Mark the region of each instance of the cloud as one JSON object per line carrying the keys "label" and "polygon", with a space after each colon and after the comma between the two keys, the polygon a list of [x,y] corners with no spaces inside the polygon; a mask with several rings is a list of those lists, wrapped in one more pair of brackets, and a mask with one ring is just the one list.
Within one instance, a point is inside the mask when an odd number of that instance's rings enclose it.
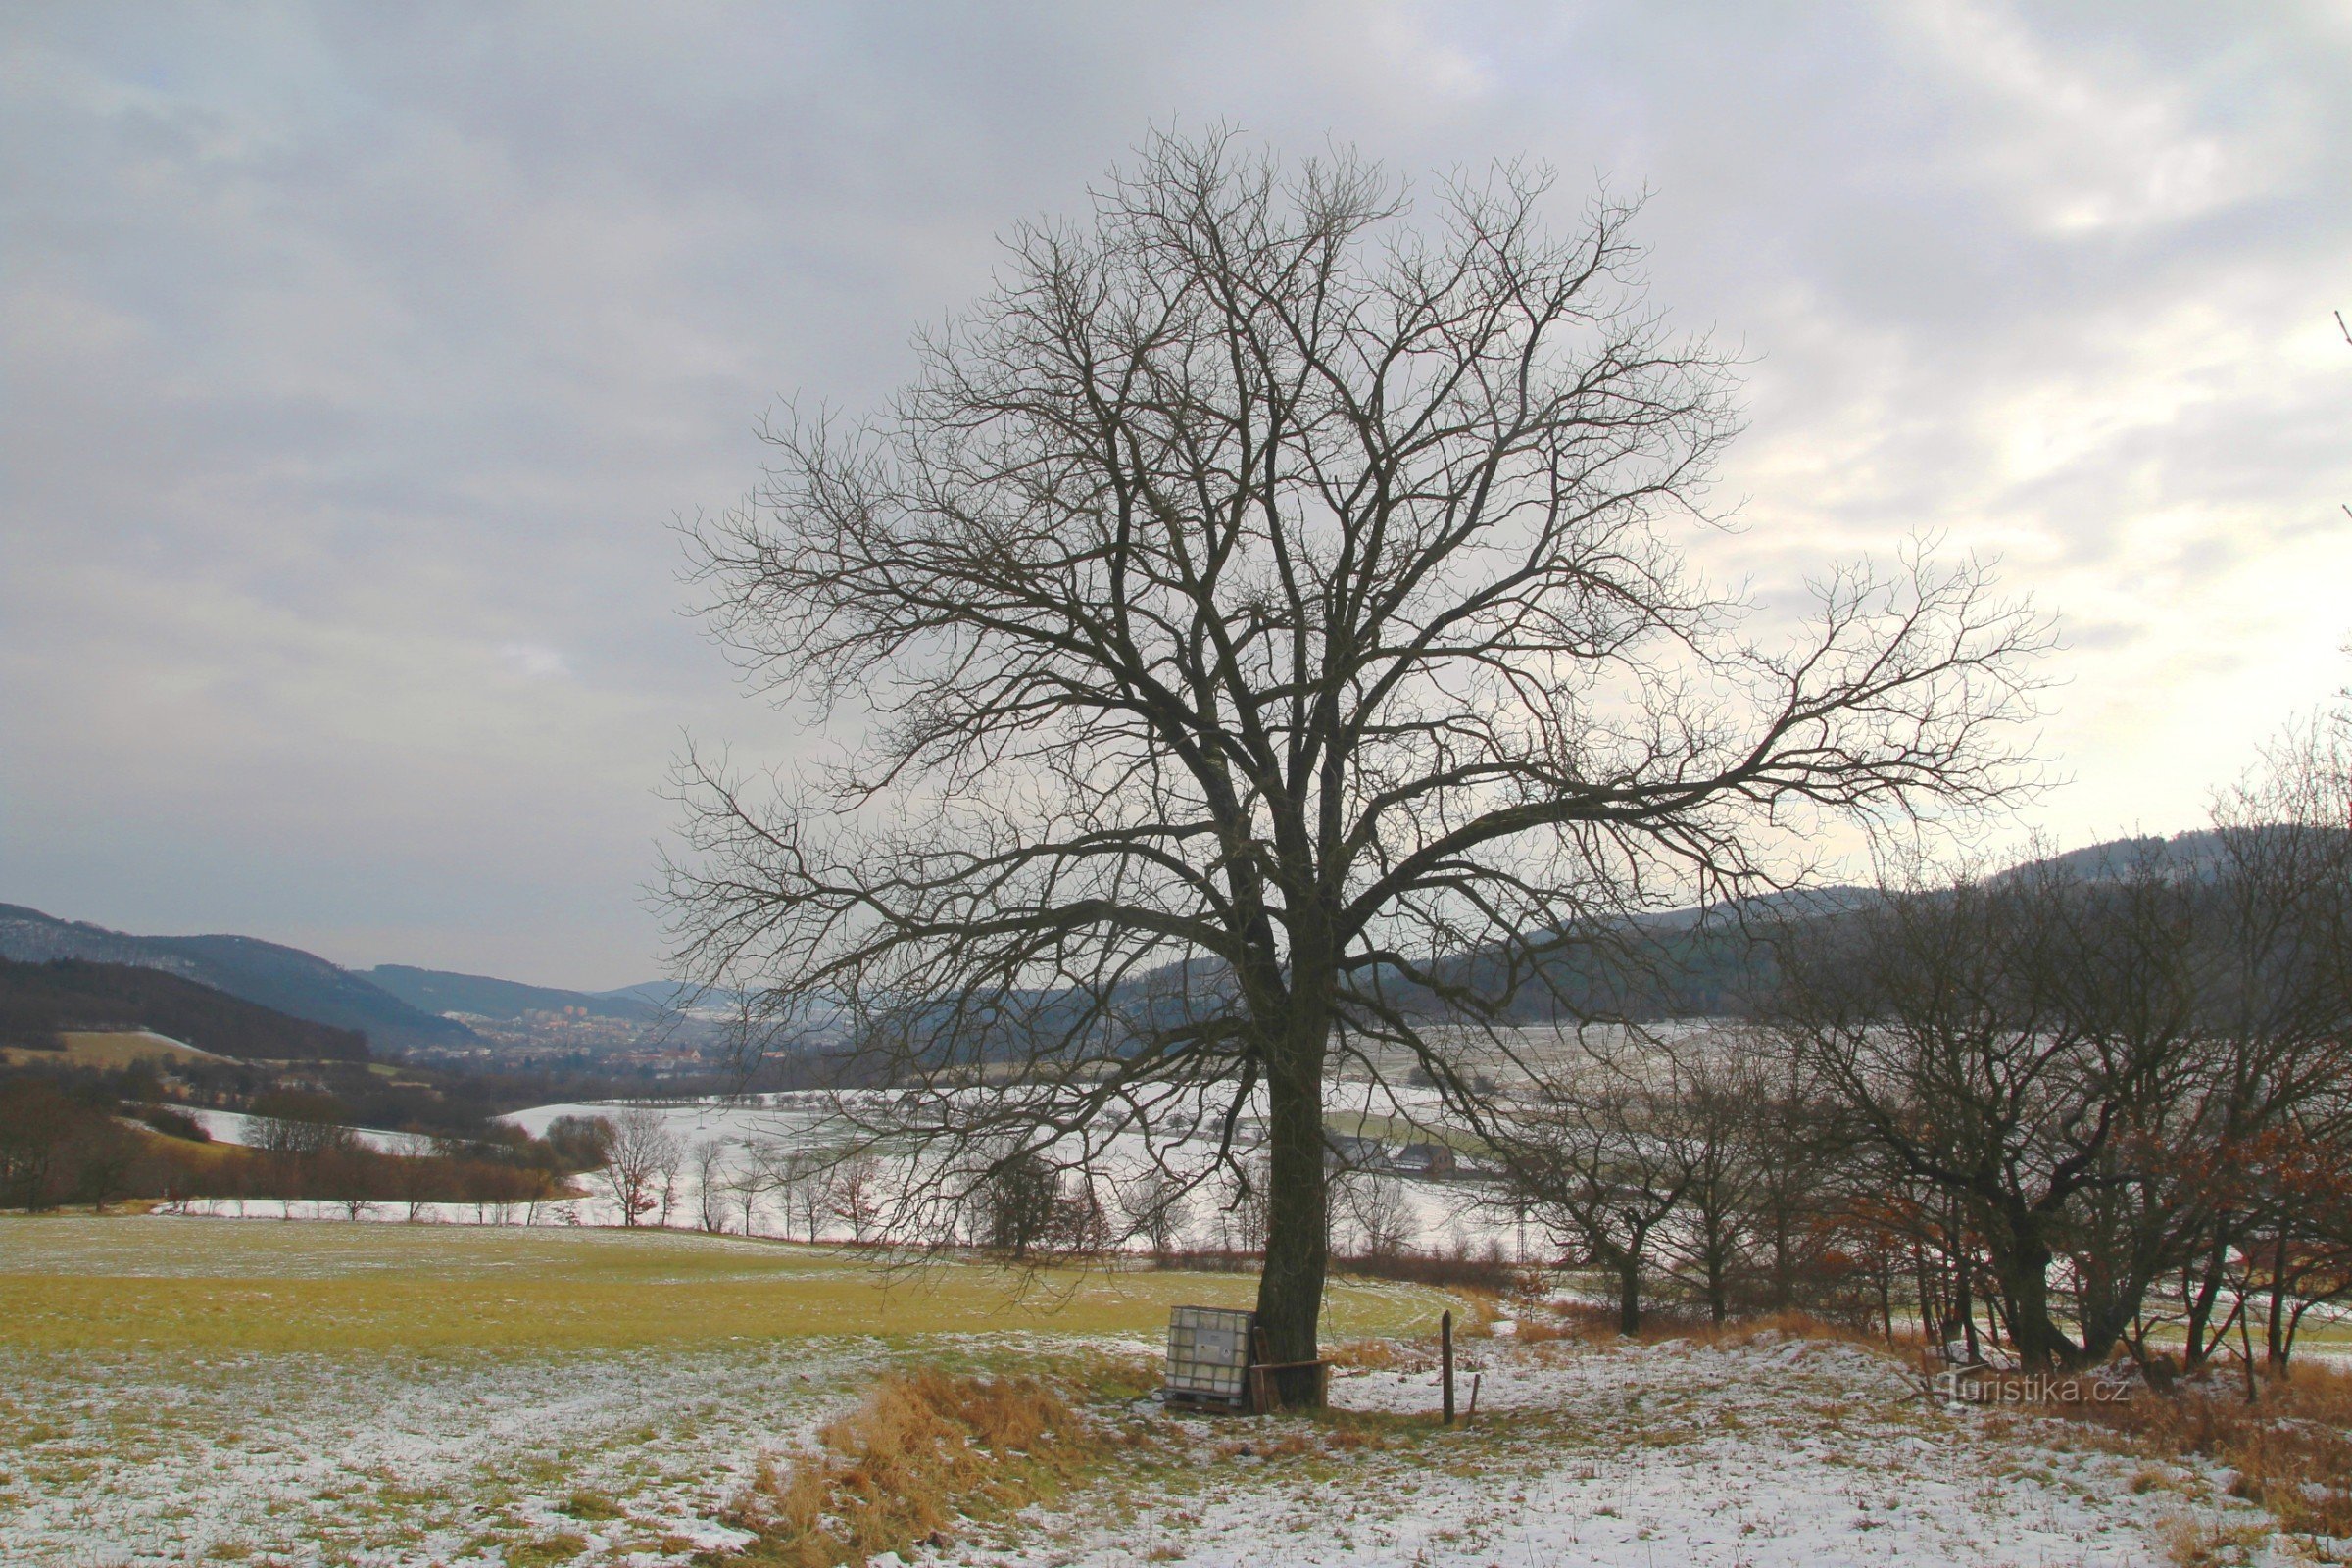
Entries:
{"label": "cloud", "polygon": [[561,651],[539,645],[524,643],[509,643],[501,646],[499,654],[514,672],[526,679],[536,681],[567,676],[572,672]]}
{"label": "cloud", "polygon": [[2352,38],[2327,8],[1419,4],[1276,6],[262,8],[201,13],[101,5],[14,9],[0,20],[0,344],[11,382],[0,467],[0,896],[137,928],[244,927],[362,963],[396,959],[614,985],[652,972],[662,940],[638,894],[666,818],[661,780],[685,731],[781,760],[810,739],[740,693],[686,620],[670,520],[735,499],[757,475],[756,418],[781,394],[866,407],[907,372],[907,335],[984,289],[1009,221],[1081,207],[1087,184],[1153,125],[1234,122],[1297,152],[1350,140],[1418,176],[1523,153],[1559,167],[1565,217],[1594,176],[1655,192],[1642,220],[1656,300],[1747,355],[1749,428],[1722,474],[1745,531],[1694,544],[1711,574],[1753,580],[1775,606],[1824,562],[1927,532],[1990,553],[2078,627],[2049,739],[2078,780],[2036,818],[2065,835],[2184,823],[2261,732],[2342,682],[2352,359],[2328,313],[2352,301]]}

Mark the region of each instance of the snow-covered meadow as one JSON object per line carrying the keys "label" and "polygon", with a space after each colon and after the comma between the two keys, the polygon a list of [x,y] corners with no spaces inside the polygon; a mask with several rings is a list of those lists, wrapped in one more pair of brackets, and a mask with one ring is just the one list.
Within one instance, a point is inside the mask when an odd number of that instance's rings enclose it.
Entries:
{"label": "snow-covered meadow", "polygon": [[[2056,1422],[2026,1426],[1927,1399],[1903,1367],[1868,1349],[1766,1334],[1744,1345],[1495,1346],[1465,1355],[1462,1372],[1481,1378],[1479,1413],[1467,1428],[1421,1443],[1355,1449],[1335,1470],[1328,1448],[1291,1457],[1277,1432],[1194,1425],[1184,1436],[1198,1482],[1164,1498],[1129,1494],[1031,1518],[1022,1544],[987,1560],[1020,1568],[1154,1563],[1319,1568],[1462,1564],[1501,1568],[1713,1568],[1899,1563],[1906,1568],[2159,1564],[2183,1561],[2305,1561],[2280,1544],[2272,1550],[2263,1513],[2227,1495],[2228,1473],[2121,1457],[2074,1442]],[[1335,1407],[1365,1413],[1428,1412],[1438,1396],[1427,1365],[1340,1376],[1332,1387]],[[2248,1544],[2244,1559],[2184,1554],[2230,1541]]]}
{"label": "snow-covered meadow", "polygon": [[[1853,1347],[1765,1337],[1738,1347],[1466,1343],[1461,1372],[1481,1382],[1476,1420],[1448,1432],[1428,1418],[1439,1396],[1425,1343],[1400,1345],[1403,1365],[1341,1375],[1332,1421],[1161,1416],[1149,1400],[1104,1412],[1137,1434],[1083,1491],[916,1555],[921,1562],[1034,1568],[1157,1563],[1292,1568],[1566,1568],[1572,1564],[1719,1568],[1890,1562],[1958,1568],[2300,1560],[2266,1543],[2260,1512],[2228,1497],[2226,1474],[2108,1455],[2039,1428],[1928,1401],[1892,1362]],[[856,1404],[885,1368],[919,1361],[987,1368],[1037,1367],[1086,1353],[1149,1356],[1155,1342],[1133,1334],[1058,1337],[1004,1330],[908,1338],[758,1336],[560,1354],[473,1349],[379,1353],[118,1350],[66,1357],[0,1349],[0,1558],[31,1568],[235,1561],[401,1568],[687,1567],[750,1540],[725,1515],[761,1461],[808,1447],[818,1425]],[[2245,1554],[2216,1559],[2182,1555],[2181,1544],[2242,1543]],[[674,1237],[670,1247],[747,1246]]]}

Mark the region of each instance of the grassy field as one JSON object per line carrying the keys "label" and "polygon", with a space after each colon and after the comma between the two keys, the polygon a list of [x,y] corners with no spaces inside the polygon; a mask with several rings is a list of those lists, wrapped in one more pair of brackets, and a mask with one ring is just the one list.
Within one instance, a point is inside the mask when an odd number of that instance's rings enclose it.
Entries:
{"label": "grassy field", "polygon": [[1922,1404],[1898,1364],[1851,1347],[1761,1338],[1720,1349],[1678,1338],[1651,1348],[1465,1335],[1460,1368],[1486,1386],[1475,1426],[1440,1428],[1429,1332],[1444,1306],[1478,1323],[1482,1305],[1417,1287],[1342,1281],[1332,1291],[1326,1341],[1356,1339],[1335,1415],[1315,1423],[1163,1417],[1145,1399],[1169,1303],[1246,1301],[1250,1277],[1141,1270],[1025,1276],[968,1261],[896,1273],[870,1258],[762,1241],[657,1232],[80,1216],[0,1219],[0,1563],[27,1568],[708,1568],[755,1542],[738,1504],[896,1374],[1046,1373],[1096,1391],[1089,1420],[1106,1423],[1083,1489],[919,1560],[1005,1568],[1433,1564],[1782,1565],[1860,1561],[2114,1565],[2160,1561],[2154,1534],[2178,1514],[2208,1533],[2246,1530],[2253,1513],[2200,1470],[2011,1442],[1996,1417]]}
{"label": "grassy field", "polygon": [[[678,1562],[736,1539],[714,1523],[767,1455],[799,1446],[888,1368],[916,1364],[1012,1369],[1150,1349],[1173,1302],[1245,1302],[1255,1282],[1243,1275],[1134,1271],[1019,1273],[966,1261],[896,1271],[871,1258],[766,1241],[664,1232],[76,1216],[0,1219],[0,1561],[75,1568],[97,1563],[515,1564],[570,1561],[593,1539],[585,1560]],[[1426,1330],[1451,1298],[1414,1286],[1341,1284],[1328,1318],[1333,1337]]]}
{"label": "grassy field", "polygon": [[37,1052],[16,1047],[0,1048],[0,1053],[10,1064],[39,1063],[104,1070],[125,1067],[140,1059],[220,1061],[224,1058],[147,1031],[83,1031],[63,1033],[64,1052]]}
{"label": "grassy field", "polygon": [[[983,1334],[1013,1330],[1052,1335],[1157,1334],[1174,1303],[1245,1304],[1255,1290],[1252,1276],[1139,1270],[1024,1272],[966,1262],[894,1268],[872,1258],[776,1242],[679,1233],[173,1218],[0,1219],[0,1345],[42,1350],[194,1348],[322,1352],[453,1348],[577,1350],[765,1338]],[[1418,1287],[1341,1283],[1331,1295],[1329,1331],[1338,1338],[1419,1330],[1449,1302]]]}

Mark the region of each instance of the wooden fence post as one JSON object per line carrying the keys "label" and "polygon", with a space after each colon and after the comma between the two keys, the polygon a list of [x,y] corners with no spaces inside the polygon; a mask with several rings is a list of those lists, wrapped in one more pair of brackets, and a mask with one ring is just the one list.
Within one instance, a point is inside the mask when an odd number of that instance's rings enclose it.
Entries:
{"label": "wooden fence post", "polygon": [[1443,1390],[1443,1423],[1449,1426],[1453,1423],[1455,1412],[1454,1372],[1452,1315],[1449,1309],[1442,1315],[1441,1330],[1441,1344]]}

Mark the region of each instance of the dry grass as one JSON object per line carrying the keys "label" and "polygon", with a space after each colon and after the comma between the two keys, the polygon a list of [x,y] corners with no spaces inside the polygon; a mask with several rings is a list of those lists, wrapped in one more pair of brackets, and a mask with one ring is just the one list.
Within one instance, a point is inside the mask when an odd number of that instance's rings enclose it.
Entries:
{"label": "dry grass", "polygon": [[1365,1370],[1389,1370],[1420,1357],[1410,1355],[1394,1340],[1368,1339],[1348,1342],[1328,1347],[1322,1356],[1334,1368]]}
{"label": "dry grass", "polygon": [[828,1568],[894,1551],[906,1554],[918,1544],[944,1544],[957,1522],[983,1522],[1053,1494],[1106,1454],[1110,1436],[1047,1384],[1032,1377],[982,1378],[925,1370],[886,1377],[857,1409],[819,1431],[820,1449],[782,1468],[770,1465],[737,1502],[730,1521],[760,1535],[750,1559],[797,1568]]}
{"label": "dry grass", "polygon": [[138,1060],[220,1062],[228,1059],[149,1031],[73,1031],[63,1033],[64,1051],[35,1051],[23,1048],[0,1048],[0,1058],[10,1065],[61,1065],[77,1068],[114,1069],[125,1067]]}
{"label": "dry grass", "polygon": [[2218,1568],[2250,1561],[2266,1531],[2259,1527],[2182,1514],[2170,1520],[2163,1528],[2162,1537],[2169,1561],[2177,1568]]}
{"label": "dry grass", "polygon": [[2218,1461],[2237,1473],[2230,1491],[2264,1507],[2283,1529],[2298,1534],[2337,1537],[2352,1536],[2352,1373],[2311,1364],[2294,1369],[2291,1379],[2261,1378],[2257,1401],[2246,1402],[2242,1382],[2231,1376],[2182,1385],[2166,1394],[2140,1388],[2130,1400],[2058,1406],[2068,1414],[2122,1436],[2139,1452],[2162,1457],[2198,1456]]}
{"label": "dry grass", "polygon": [[[1764,1338],[1848,1344],[1883,1351],[1916,1351],[1920,1343],[1916,1335],[1900,1335],[1891,1347],[1884,1335],[1792,1310],[1740,1318],[1717,1324],[1706,1318],[1654,1310],[1644,1313],[1633,1343],[1652,1345],[1681,1340],[1731,1347],[1746,1346]],[[1558,1309],[1552,1323],[1522,1320],[1516,1334],[1523,1344],[1567,1339],[1602,1344],[1623,1342],[1615,1308],[1574,1303]]]}

